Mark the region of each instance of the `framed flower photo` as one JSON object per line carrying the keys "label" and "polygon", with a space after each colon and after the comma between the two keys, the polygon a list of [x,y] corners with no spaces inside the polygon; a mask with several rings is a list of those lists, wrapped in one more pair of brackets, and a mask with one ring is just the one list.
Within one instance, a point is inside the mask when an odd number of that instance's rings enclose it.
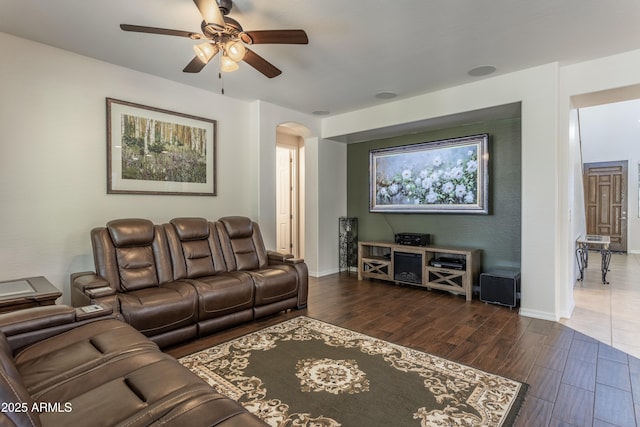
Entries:
{"label": "framed flower photo", "polygon": [[429,213],[462,213],[489,214],[488,199],[488,151],[489,139],[488,134],[477,135],[373,150],[370,151],[370,212]]}

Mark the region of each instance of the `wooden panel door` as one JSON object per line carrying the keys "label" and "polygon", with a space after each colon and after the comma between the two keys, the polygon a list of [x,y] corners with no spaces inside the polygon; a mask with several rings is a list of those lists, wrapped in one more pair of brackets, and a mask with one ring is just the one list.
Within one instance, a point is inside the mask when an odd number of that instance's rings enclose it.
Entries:
{"label": "wooden panel door", "polygon": [[611,239],[610,249],[614,251],[627,252],[627,197],[626,193],[627,187],[628,161],[615,161],[610,162],[584,163],[584,184],[587,234],[608,235]]}

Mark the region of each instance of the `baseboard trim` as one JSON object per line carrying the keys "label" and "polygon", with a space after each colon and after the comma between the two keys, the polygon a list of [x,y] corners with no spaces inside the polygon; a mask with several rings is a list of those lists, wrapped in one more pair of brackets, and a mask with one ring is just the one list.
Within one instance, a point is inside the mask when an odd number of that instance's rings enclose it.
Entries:
{"label": "baseboard trim", "polygon": [[340,271],[336,269],[334,270],[312,271],[309,271],[309,276],[314,277],[321,277],[331,275],[331,274],[335,274],[339,272]]}
{"label": "baseboard trim", "polygon": [[560,318],[557,314],[553,313],[535,310],[532,310],[524,308],[520,308],[519,313],[521,316],[534,318],[543,320],[547,320],[551,321],[558,322]]}
{"label": "baseboard trim", "polygon": [[567,311],[563,310],[559,313],[559,317],[561,318],[570,319],[573,311],[575,308],[575,302],[572,301],[571,306],[566,310]]}

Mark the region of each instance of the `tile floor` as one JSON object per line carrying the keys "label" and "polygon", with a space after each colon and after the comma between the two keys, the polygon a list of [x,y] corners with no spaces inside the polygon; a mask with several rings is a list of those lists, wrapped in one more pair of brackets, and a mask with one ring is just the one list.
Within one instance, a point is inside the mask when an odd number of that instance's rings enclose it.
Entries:
{"label": "tile floor", "polygon": [[591,251],[589,255],[589,265],[585,272],[585,276],[582,282],[577,282],[574,288],[574,297],[575,307],[570,319],[561,319],[560,323],[636,357],[640,359],[640,254],[613,254],[611,260],[607,277],[609,285],[602,285],[600,267],[601,258],[599,252]]}

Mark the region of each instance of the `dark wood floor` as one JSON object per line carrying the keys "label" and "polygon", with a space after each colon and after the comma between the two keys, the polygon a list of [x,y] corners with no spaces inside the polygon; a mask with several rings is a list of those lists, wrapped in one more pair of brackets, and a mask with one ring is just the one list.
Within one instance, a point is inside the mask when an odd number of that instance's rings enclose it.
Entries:
{"label": "dark wood floor", "polygon": [[476,301],[466,302],[464,298],[447,293],[368,280],[361,281],[344,273],[311,280],[308,309],[283,313],[169,350],[170,354],[179,357],[298,315],[305,315],[402,345],[424,351],[487,371],[528,383],[530,388],[515,425],[525,427],[558,426],[636,426],[640,418],[640,360],[558,323],[518,316],[517,310]]}

